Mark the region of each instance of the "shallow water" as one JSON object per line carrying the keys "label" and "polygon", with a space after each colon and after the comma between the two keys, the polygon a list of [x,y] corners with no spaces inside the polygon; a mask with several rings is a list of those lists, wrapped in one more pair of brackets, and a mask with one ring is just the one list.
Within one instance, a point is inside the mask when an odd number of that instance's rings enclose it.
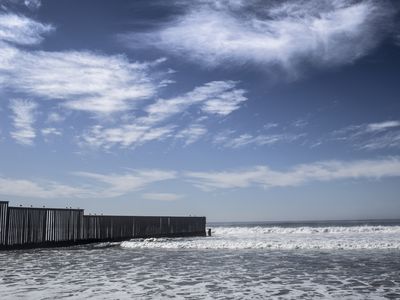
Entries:
{"label": "shallow water", "polygon": [[399,227],[382,225],[364,226],[268,226],[267,225],[223,226],[213,227],[214,235],[210,238],[150,239],[111,244],[104,244],[58,249],[48,249],[0,252],[0,299],[49,299],[60,298],[133,299],[177,298],[204,299],[307,299],[311,298],[330,299],[375,299],[400,298],[400,251],[398,247],[400,239]]}

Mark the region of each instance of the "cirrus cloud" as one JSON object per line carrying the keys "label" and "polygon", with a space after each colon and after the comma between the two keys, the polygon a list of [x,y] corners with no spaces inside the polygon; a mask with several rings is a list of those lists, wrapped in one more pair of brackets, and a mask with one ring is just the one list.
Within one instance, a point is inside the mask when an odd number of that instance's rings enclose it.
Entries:
{"label": "cirrus cloud", "polygon": [[157,81],[164,75],[151,71],[154,67],[166,60],[160,59],[148,62],[132,62],[124,55],[107,55],[92,51],[50,51],[28,50],[17,46],[20,45],[37,45],[43,40],[45,35],[54,30],[53,26],[40,23],[31,19],[12,13],[0,14],[0,87],[15,93],[23,94],[43,100],[54,100],[61,101],[63,106],[69,109],[99,114],[108,114],[130,110],[134,108],[138,101],[154,96],[160,86],[166,85]]}
{"label": "cirrus cloud", "polygon": [[298,165],[286,171],[277,171],[272,169],[267,166],[257,166],[250,168],[238,170],[207,172],[188,172],[185,174],[189,181],[201,188],[205,190],[237,188],[243,188],[255,186],[259,186],[267,188],[278,187],[293,187],[303,185],[312,182],[327,182],[337,180],[360,179],[378,179],[386,177],[396,177],[400,176],[400,157],[391,157],[382,159],[351,161],[325,161]]}
{"label": "cirrus cloud", "polygon": [[31,101],[19,99],[15,99],[11,101],[10,108],[13,114],[11,116],[13,120],[14,129],[11,133],[11,137],[21,144],[26,145],[32,145],[33,141],[36,136],[35,128],[33,127],[36,117],[37,104]]}
{"label": "cirrus cloud", "polygon": [[38,198],[52,199],[63,198],[76,198],[80,199],[89,198],[112,198],[128,194],[129,193],[141,190],[153,183],[174,179],[177,174],[173,171],[169,171],[153,169],[147,170],[131,170],[125,173],[119,174],[105,174],[89,172],[76,172],[72,174],[81,177],[84,183],[79,185],[72,185],[50,180],[37,180],[11,178],[0,176],[0,195],[6,195],[19,197]]}
{"label": "cirrus cloud", "polygon": [[38,22],[24,16],[19,15],[11,13],[0,13],[0,41],[4,41],[13,43],[21,45],[32,45],[41,43],[44,38],[43,36],[54,31],[54,27],[51,25]]}
{"label": "cirrus cloud", "polygon": [[400,149],[400,121],[396,120],[388,120],[380,122],[351,125],[335,131],[331,135],[331,140],[336,141],[348,142],[352,146],[361,150],[371,150],[394,149]]}
{"label": "cirrus cloud", "polygon": [[247,63],[251,63],[263,66],[276,64],[286,70],[295,71],[302,62],[318,65],[340,65],[349,63],[369,53],[384,37],[395,11],[389,1],[367,0],[363,1],[343,0],[310,0],[308,1],[280,1],[276,2],[254,1],[198,1],[186,7],[186,12],[158,29],[149,33],[133,33],[122,35],[121,40],[131,47],[154,46],[199,63],[211,66],[241,65]]}
{"label": "cirrus cloud", "polygon": [[114,146],[119,146],[123,148],[138,146],[150,141],[163,140],[170,137],[174,137],[178,139],[184,139],[186,146],[194,143],[207,133],[207,129],[204,125],[195,123],[190,125],[183,129],[177,129],[175,117],[196,107],[199,113],[221,117],[225,117],[232,113],[239,108],[241,103],[247,101],[245,95],[246,91],[237,87],[238,83],[233,81],[213,81],[197,87],[191,91],[179,96],[166,99],[159,99],[148,105],[143,108],[144,115],[127,122],[114,127],[105,127],[101,125],[97,125],[93,126],[81,136],[82,144],[97,147],[108,149]]}

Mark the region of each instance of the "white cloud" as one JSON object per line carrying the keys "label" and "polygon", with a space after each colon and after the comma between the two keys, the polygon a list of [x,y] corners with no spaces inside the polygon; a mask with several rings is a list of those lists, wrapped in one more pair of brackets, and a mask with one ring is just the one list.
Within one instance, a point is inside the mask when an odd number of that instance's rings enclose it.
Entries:
{"label": "white cloud", "polygon": [[11,132],[11,136],[19,143],[25,145],[32,145],[33,141],[36,136],[35,130],[33,126],[35,119],[37,104],[31,101],[16,99],[11,101],[10,108],[13,114],[12,117],[13,119],[14,131]]}
{"label": "white cloud", "polygon": [[43,39],[43,35],[52,32],[54,29],[54,27],[50,25],[37,22],[29,18],[20,15],[9,13],[0,13],[0,41],[4,41],[13,43],[21,45],[28,45],[39,44]]}
{"label": "white cloud", "polygon": [[64,121],[65,120],[65,116],[64,116],[59,113],[55,112],[52,112],[48,114],[47,121],[49,123],[59,123]]}
{"label": "white cloud", "polygon": [[28,8],[33,9],[38,9],[41,5],[41,0],[24,0],[24,3]]}
{"label": "white cloud", "polygon": [[225,92],[217,95],[212,99],[207,100],[202,107],[202,110],[207,113],[225,116],[229,115],[232,112],[239,109],[241,103],[248,99],[242,95],[246,92],[244,90],[236,89],[228,92]]}
{"label": "white cloud", "polygon": [[387,132],[379,136],[374,137],[363,141],[358,142],[357,146],[361,149],[370,150],[390,149],[391,148],[399,149],[400,147],[400,130],[396,130],[398,131]]}
{"label": "white cloud", "polygon": [[[117,112],[132,116],[133,109],[139,117],[118,119],[115,125],[108,125],[104,122],[93,126],[81,135],[80,141],[91,146],[107,148],[114,146],[128,147],[141,145],[149,141],[160,140],[176,135],[179,139],[185,136],[187,145],[191,144],[207,131],[198,125],[185,129],[177,129],[176,122],[172,117],[188,111],[193,108],[203,115],[226,116],[240,108],[241,103],[247,100],[245,90],[237,88],[238,83],[234,81],[213,81],[197,87],[190,92],[167,99],[158,99],[151,104],[143,107],[143,101],[155,97],[160,88],[173,82],[164,78],[164,73],[156,73],[151,70],[167,59],[161,58],[152,62],[139,63],[129,61],[125,55],[105,55],[97,52],[85,51],[64,51],[52,52],[21,48],[15,44],[39,44],[45,35],[55,29],[51,26],[39,23],[28,18],[9,13],[4,15],[0,23],[0,56],[0,86],[18,94],[25,94],[34,99],[52,101],[59,107],[71,110],[88,112],[101,116],[96,120],[103,120],[106,116]],[[65,120],[65,115],[55,112],[53,107],[47,118],[47,123],[57,123]],[[61,133],[51,126],[43,129],[43,135],[56,134]],[[13,22],[19,24],[15,32],[11,30]],[[169,123],[161,125],[162,121]]]}
{"label": "white cloud", "polygon": [[107,175],[95,173],[85,172],[77,172],[74,174],[86,178],[93,179],[96,181],[106,184],[106,186],[102,192],[103,197],[114,197],[126,194],[127,193],[140,190],[151,183],[168,180],[176,178],[176,174],[174,171],[152,170],[135,170],[125,174],[107,174]]}
{"label": "white cloud", "polygon": [[239,108],[241,103],[248,99],[243,95],[247,92],[245,90],[236,88],[237,82],[233,81],[212,81],[196,88],[182,96],[168,99],[159,99],[154,103],[145,108],[145,110],[149,115],[141,119],[144,123],[154,123],[163,121],[175,115],[184,111],[194,105],[200,105],[203,112],[217,115],[226,116]]}
{"label": "white cloud", "polygon": [[305,119],[299,119],[295,121],[292,124],[293,128],[294,127],[302,128],[307,126],[308,125],[308,121]]}
{"label": "white cloud", "polygon": [[[226,116],[239,108],[239,103],[246,101],[248,99],[244,96],[245,90],[236,88],[237,83],[232,81],[213,81],[200,86],[181,96],[167,99],[159,99],[144,108],[145,115],[114,127],[106,128],[101,125],[94,126],[81,137],[83,143],[91,146],[107,148],[114,146],[128,147],[141,145],[148,141],[161,140],[171,137],[186,140],[185,145],[192,144],[207,132],[205,126],[198,124],[191,124],[188,128],[177,130],[176,120],[172,117],[187,111],[193,106],[197,106],[202,113],[220,116]],[[200,120],[205,119],[201,117]],[[166,125],[159,125],[162,123]]]}
{"label": "white cloud", "polygon": [[200,124],[193,124],[188,127],[184,129],[177,133],[175,137],[179,139],[183,139],[186,146],[194,143],[197,141],[207,133],[207,131],[206,127]]}
{"label": "white cloud", "polygon": [[270,122],[270,123],[265,124],[263,127],[264,130],[269,130],[275,128],[276,128],[280,125],[277,123]]}
{"label": "white cloud", "polygon": [[262,134],[254,135],[246,133],[235,136],[233,137],[234,131],[223,131],[215,136],[213,142],[217,145],[221,145],[224,147],[236,149],[241,148],[245,146],[258,146],[271,145],[283,142],[289,143],[297,140],[305,136],[305,133],[295,134],[290,134],[286,133],[282,134]]}
{"label": "white cloud", "polygon": [[156,74],[151,69],[166,60],[162,59],[151,62],[130,62],[125,55],[106,55],[89,51],[62,51],[56,52],[19,49],[15,44],[21,45],[38,44],[43,40],[43,35],[53,30],[52,26],[40,23],[27,18],[10,13],[0,15],[0,86],[19,93],[23,93],[39,99],[62,101],[62,105],[72,110],[84,111],[99,114],[110,114],[116,112],[126,111],[134,108],[138,101],[154,96],[159,88],[158,78],[164,76],[160,72]]}
{"label": "white cloud", "polygon": [[396,127],[400,127],[400,121],[383,121],[385,122],[367,124],[367,130],[373,132],[380,131]]}
{"label": "white cloud", "polygon": [[[32,98],[51,101],[59,107],[71,110],[88,112],[101,116],[96,120],[103,120],[104,116],[119,112],[124,112],[132,116],[132,110],[136,110],[138,118],[117,119],[117,124],[110,126],[103,122],[93,126],[81,135],[81,144],[88,144],[92,146],[107,148],[114,146],[128,147],[141,145],[149,141],[160,140],[177,135],[178,139],[186,135],[187,145],[192,143],[205,133],[206,129],[198,125],[188,129],[178,130],[172,117],[187,111],[192,108],[205,115],[226,116],[240,108],[240,104],[246,100],[245,90],[237,88],[237,81],[211,81],[182,95],[167,99],[158,99],[151,104],[143,107],[143,101],[155,97],[160,88],[174,81],[163,78],[165,73],[155,73],[151,69],[165,61],[165,58],[143,63],[131,62],[123,55],[105,55],[100,53],[87,51],[65,51],[53,52],[19,48],[15,44],[39,44],[43,39],[43,35],[53,30],[52,26],[39,23],[28,18],[9,13],[3,16],[3,33],[0,37],[0,70],[0,87],[6,88],[15,93],[28,95]],[[66,116],[52,110],[47,117],[47,123],[55,123],[64,121]],[[43,129],[43,135],[56,134],[61,133],[50,126]],[[15,32],[4,30],[11,27],[13,18],[21,24]],[[163,125],[157,123],[170,122]]]}
{"label": "white cloud", "polygon": [[[273,170],[267,166],[256,166],[248,169],[208,172],[186,172],[181,175],[195,185],[205,190],[256,187],[270,188],[277,187],[293,187],[302,185],[312,182],[327,182],[337,180],[343,180],[380,179],[388,177],[400,177],[400,157],[387,157],[382,159],[350,161],[325,161],[298,165],[286,171]],[[88,172],[75,172],[74,175],[81,177],[80,184],[75,186],[53,181],[7,178],[0,175],[0,194],[19,197],[42,198],[112,198],[143,190],[150,185],[161,181],[177,179],[178,175],[175,171],[161,170],[130,170],[122,174],[104,174]],[[144,193],[144,198],[170,201],[178,199],[183,195],[169,193]]]}
{"label": "white cloud", "polygon": [[[175,172],[171,171],[155,170],[133,170],[124,174],[103,174],[83,172],[77,172],[76,175],[87,180],[83,184],[76,186],[68,185],[52,181],[8,178],[0,176],[0,194],[5,195],[21,197],[38,198],[105,198],[110,198],[119,196],[141,190],[150,184],[161,181],[172,179],[176,177]],[[88,180],[93,182],[86,182]]]}
{"label": "white cloud", "polygon": [[390,157],[385,159],[350,161],[327,161],[298,165],[287,171],[276,171],[271,169],[267,166],[258,166],[243,170],[211,172],[186,172],[186,177],[197,186],[205,190],[227,188],[242,188],[254,186],[260,186],[265,188],[280,187],[291,187],[303,185],[315,181],[319,181],[326,182],[335,180],[356,179],[378,179],[386,177],[396,177],[400,176],[400,157]]}
{"label": "white cloud", "polygon": [[173,126],[157,127],[152,127],[148,125],[130,124],[126,124],[118,127],[110,128],[105,128],[100,125],[93,126],[90,130],[81,137],[85,145],[89,145],[95,147],[110,148],[114,146],[119,146],[123,148],[134,146],[138,146],[150,141],[167,139],[173,133]]}
{"label": "white cloud", "polygon": [[63,101],[62,105],[72,110],[85,111],[100,114],[107,114],[129,110],[135,107],[138,101],[151,97],[156,93],[157,87],[152,81],[150,73],[150,63],[132,63],[124,56],[108,56],[90,52],[74,51],[54,52],[34,51],[28,52],[12,48],[0,49],[0,51],[9,51],[10,53],[7,57],[7,63],[0,67],[1,85],[26,94],[43,99]]}
{"label": "white cloud", "polygon": [[5,11],[12,10],[15,8],[20,8],[20,6],[23,6],[33,11],[39,9],[41,6],[41,0],[1,0],[0,3],[0,8],[4,10]]}
{"label": "white cloud", "polygon": [[41,129],[41,131],[42,135],[46,137],[51,135],[55,135],[58,136],[62,135],[62,133],[59,129],[52,127],[49,127]]}
{"label": "white cloud", "polygon": [[0,194],[5,195],[20,197],[37,198],[82,198],[91,197],[95,196],[94,192],[81,188],[74,187],[55,182],[37,182],[29,180],[24,179],[20,179],[8,178],[0,177]]}
{"label": "white cloud", "polygon": [[364,1],[342,0],[312,0],[308,1],[280,1],[276,2],[254,1],[240,2],[234,1],[198,1],[182,15],[152,33],[133,33],[122,36],[122,40],[132,47],[141,47],[145,45],[152,45],[190,59],[198,63],[209,66],[252,63],[260,65],[278,65],[288,70],[295,70],[299,62],[306,61],[318,65],[339,65],[349,63],[366,54],[383,39],[387,24],[391,22],[395,10],[388,1],[368,0]]}
{"label": "white cloud", "polygon": [[162,201],[175,201],[180,199],[184,196],[183,195],[172,193],[146,193],[142,195],[143,199]]}
{"label": "white cloud", "polygon": [[374,150],[396,148],[400,148],[400,121],[394,120],[385,121],[374,123],[369,123],[357,125],[352,125],[333,132],[332,137],[333,141],[342,141],[347,142],[359,149],[368,150]]}

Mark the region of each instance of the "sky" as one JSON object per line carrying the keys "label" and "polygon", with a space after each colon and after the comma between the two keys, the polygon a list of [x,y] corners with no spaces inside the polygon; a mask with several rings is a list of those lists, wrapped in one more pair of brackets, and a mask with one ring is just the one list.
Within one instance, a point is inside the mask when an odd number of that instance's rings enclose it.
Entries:
{"label": "sky", "polygon": [[400,218],[400,3],[394,0],[333,0],[286,1],[250,0],[92,1],[0,0],[0,199],[12,205],[85,208],[85,212],[125,215],[189,215],[206,216],[209,221],[268,221],[369,219]]}

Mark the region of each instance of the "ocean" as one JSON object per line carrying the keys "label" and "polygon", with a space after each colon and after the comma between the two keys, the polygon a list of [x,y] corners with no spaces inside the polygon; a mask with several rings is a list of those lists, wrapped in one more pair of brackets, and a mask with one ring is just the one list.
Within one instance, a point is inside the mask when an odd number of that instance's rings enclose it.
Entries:
{"label": "ocean", "polygon": [[230,223],[208,224],[213,233],[212,237],[139,239],[117,243],[104,243],[66,248],[21,250],[0,252],[0,299],[166,299],[170,298],[179,299],[400,299],[400,221],[344,221],[338,222],[264,223]]}

